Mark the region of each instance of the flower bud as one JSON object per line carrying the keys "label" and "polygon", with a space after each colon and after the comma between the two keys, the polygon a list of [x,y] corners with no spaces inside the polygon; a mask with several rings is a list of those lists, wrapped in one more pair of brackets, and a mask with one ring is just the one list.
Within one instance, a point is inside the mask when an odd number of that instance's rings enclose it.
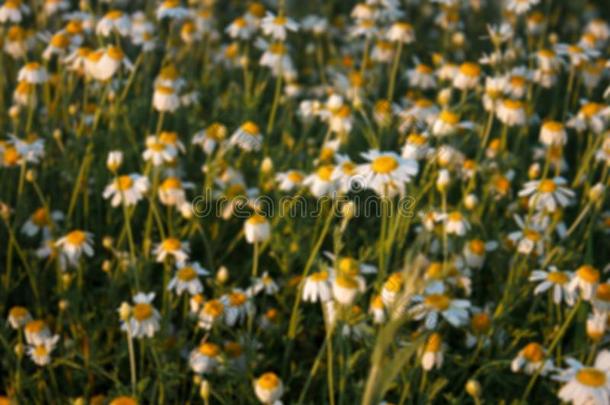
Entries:
{"label": "flower bud", "polygon": [[108,155],[106,163],[107,167],[110,171],[114,173],[115,172],[119,169],[123,162],[123,153],[120,151],[111,151]]}
{"label": "flower bud", "polygon": [[476,195],[472,194],[468,194],[464,199],[464,203],[465,207],[469,210],[474,210],[478,204],[479,201]]}
{"label": "flower bud", "polygon": [[228,281],[229,277],[229,273],[228,269],[224,266],[221,266],[218,270],[216,274],[216,282],[221,285],[226,283]]}
{"label": "flower bud", "polygon": [[131,314],[131,306],[126,302],[122,302],[119,308],[119,316],[121,320],[126,321],[128,320]]}
{"label": "flower bud", "polygon": [[26,180],[31,183],[35,181],[36,179],[36,172],[34,169],[30,169],[26,171]]}
{"label": "flower bud", "polygon": [[445,169],[441,169],[438,174],[438,176],[436,182],[436,187],[439,192],[445,192],[448,187],[450,183],[450,175],[449,171]]}
{"label": "flower bud", "polygon": [[605,189],[605,186],[601,183],[597,183],[589,190],[588,194],[589,200],[590,198],[591,202],[596,202],[600,201],[603,197]]}
{"label": "flower bud", "polygon": [[269,174],[273,169],[273,162],[271,158],[269,157],[265,157],[262,162],[261,165],[261,170],[263,174]]}
{"label": "flower bud", "polygon": [[209,399],[210,391],[210,385],[208,380],[204,379],[200,384],[200,388],[199,393],[201,397],[206,403]]}
{"label": "flower bud", "polygon": [[482,388],[481,387],[480,383],[476,380],[472,379],[469,379],[466,384],[465,388],[467,393],[473,397],[473,398],[477,398],[480,397]]}

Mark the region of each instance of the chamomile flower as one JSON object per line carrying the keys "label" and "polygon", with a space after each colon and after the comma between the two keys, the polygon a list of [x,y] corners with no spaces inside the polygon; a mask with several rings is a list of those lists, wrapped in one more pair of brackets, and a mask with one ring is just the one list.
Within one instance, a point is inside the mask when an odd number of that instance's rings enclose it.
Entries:
{"label": "chamomile flower", "polygon": [[26,322],[24,328],[25,338],[26,342],[31,345],[37,345],[41,343],[46,339],[52,337],[51,332],[47,324],[42,320],[38,319],[34,319]]}
{"label": "chamomile flower", "polygon": [[599,313],[610,314],[610,283],[606,282],[598,285],[594,295],[591,300],[594,310]]}
{"label": "chamomile flower", "polygon": [[127,14],[119,10],[112,10],[107,13],[98,22],[96,26],[96,33],[104,37],[108,37],[114,33],[116,33],[122,36],[126,36],[130,34],[131,30],[131,19]]}
{"label": "chamomile flower", "polygon": [[403,195],[405,191],[405,186],[413,177],[417,175],[419,168],[417,161],[413,160],[405,159],[393,152],[381,152],[377,150],[371,150],[361,154],[369,162],[358,167],[358,173],[362,176],[365,187],[373,190],[381,196],[392,197],[398,194]]}
{"label": "chamomile flower", "polygon": [[54,223],[63,219],[64,215],[59,211],[53,211],[49,213],[48,209],[41,207],[34,211],[27,221],[22,225],[21,231],[28,236],[32,237],[41,232],[47,236]]}
{"label": "chamomile flower", "polygon": [[253,313],[255,309],[250,297],[243,291],[239,289],[236,289],[231,292],[222,296],[221,300],[224,306],[224,322],[230,327],[243,323],[247,316]]}
{"label": "chamomile flower", "polygon": [[552,179],[534,180],[526,182],[519,194],[520,197],[529,197],[529,206],[538,210],[545,210],[549,212],[553,212],[560,208],[564,208],[570,204],[575,195],[575,192],[566,187],[567,181],[561,177],[556,177]]}
{"label": "chamomile flower", "polygon": [[412,25],[406,22],[399,21],[393,23],[390,27],[386,33],[386,39],[390,41],[395,42],[406,44],[411,43],[415,41],[415,35],[414,30]]}
{"label": "chamomile flower", "polygon": [[539,139],[541,143],[547,146],[560,145],[565,145],[567,141],[567,134],[563,124],[560,122],[550,120],[543,123],[540,130]]}
{"label": "chamomile flower", "polygon": [[38,62],[30,62],[26,64],[19,70],[17,80],[20,82],[25,82],[32,85],[41,84],[47,82],[48,78],[48,74],[46,68]]}
{"label": "chamomile flower", "polygon": [[301,171],[295,170],[289,170],[289,171],[277,173],[275,179],[278,183],[278,188],[282,191],[291,191],[301,186],[305,177],[305,176]]}
{"label": "chamomile flower", "polygon": [[526,345],[511,362],[511,370],[514,372],[523,372],[526,374],[531,375],[535,373],[539,373],[544,376],[554,369],[551,361],[546,359],[546,351],[540,344],[533,342]]}
{"label": "chamomile flower", "polygon": [[172,237],[168,237],[158,244],[153,251],[153,253],[156,257],[156,262],[162,262],[171,257],[179,264],[183,263],[188,259],[190,251],[189,243],[181,241],[179,239]]}
{"label": "chamomile flower", "polygon": [[10,326],[14,329],[18,329],[22,327],[32,320],[32,317],[29,311],[25,307],[21,306],[13,306],[9,311],[8,318],[8,322]]}
{"label": "chamomile flower", "polygon": [[329,164],[320,166],[315,172],[305,177],[303,184],[309,187],[311,194],[318,198],[329,195],[334,196],[338,186],[337,182],[333,179],[333,175],[335,167],[334,165]]}
{"label": "chamomile flower", "polygon": [[302,300],[306,302],[319,302],[317,301],[326,302],[332,298],[331,286],[328,272],[323,270],[312,274],[306,277],[303,285]]}
{"label": "chamomile flower", "polygon": [[573,293],[579,290],[581,297],[585,300],[591,300],[593,297],[596,291],[600,281],[600,271],[591,265],[581,265],[576,271],[568,286],[569,290]]}
{"label": "chamomile flower", "polygon": [[259,214],[255,213],[249,218],[245,221],[244,226],[244,231],[245,237],[247,242],[252,244],[264,242],[270,238],[271,234],[271,226],[268,220],[263,216]]}
{"label": "chamomile flower", "polygon": [[217,147],[223,143],[226,137],[227,133],[227,128],[222,123],[214,122],[204,129],[196,133],[191,140],[192,144],[200,146],[207,155],[212,154]]}
{"label": "chamomile flower", "polygon": [[427,340],[423,348],[423,352],[421,358],[422,367],[425,371],[429,371],[435,368],[438,369],[442,368],[444,358],[443,351],[443,343],[442,338],[440,334],[435,332],[430,335]]}
{"label": "chamomile flower", "polygon": [[283,394],[284,390],[282,382],[276,374],[272,372],[267,372],[258,377],[254,382],[254,390],[256,395],[260,402],[266,405],[271,405],[276,404]]}
{"label": "chamomile flower", "polygon": [[413,300],[415,304],[411,309],[414,319],[419,320],[424,320],[424,324],[427,329],[431,330],[436,328],[440,317],[441,317],[455,327],[459,327],[463,325],[468,321],[470,304],[469,300],[457,299],[453,298],[445,293],[430,293],[432,294],[414,296]]}
{"label": "chamomile flower", "polygon": [[145,161],[150,161],[155,166],[159,166],[165,163],[173,162],[177,156],[178,152],[177,148],[175,146],[162,141],[159,137],[153,135],[146,137],[146,149],[143,153],[142,156]]}
{"label": "chamomile flower", "polygon": [[575,405],[589,405],[593,404],[600,405],[610,403],[610,352],[607,350],[603,350],[598,353],[593,366],[586,366],[572,358],[565,359],[569,368],[561,370],[554,379],[565,383],[559,391],[557,395],[562,401],[569,402]]}
{"label": "chamomile flower", "polygon": [[229,141],[230,144],[238,147],[247,152],[254,151],[258,151],[262,145],[263,137],[257,124],[252,121],[246,121],[233,133]]}
{"label": "chamomile flower", "polygon": [[224,314],[225,307],[221,300],[217,300],[213,299],[215,300],[210,300],[204,303],[198,315],[198,326],[205,330],[210,330],[212,327]]}
{"label": "chamomile flower", "polygon": [[152,338],[159,331],[161,316],[158,311],[154,307],[152,303],[155,297],[155,292],[148,293],[138,292],[133,298],[134,305],[132,306],[129,318],[121,321],[121,330],[128,331],[135,338],[141,338],[145,337]]}
{"label": "chamomile flower", "polygon": [[549,271],[539,270],[534,270],[529,278],[530,281],[539,283],[534,290],[534,295],[541,294],[551,289],[554,304],[560,304],[563,300],[569,305],[574,304],[574,291],[569,287],[574,273],[567,271],[560,271],[554,266],[550,266]]}
{"label": "chamomile flower", "polygon": [[167,285],[167,290],[174,290],[177,295],[182,295],[183,292],[187,291],[191,296],[199,294],[203,291],[203,286],[198,276],[202,276],[209,275],[209,272],[196,262],[192,263],[186,263],[178,265],[174,276]]}
{"label": "chamomile flower", "polygon": [[340,304],[347,306],[352,304],[361,286],[357,279],[348,275],[341,274],[337,274],[332,281],[332,290],[334,299]]}
{"label": "chamomile flower", "polygon": [[35,364],[39,366],[45,366],[49,364],[51,360],[51,353],[54,349],[59,339],[59,335],[53,335],[42,339],[38,342],[33,345],[28,347],[27,352],[30,357]]}
{"label": "chamomile flower", "polygon": [[189,365],[194,372],[200,374],[206,374],[214,372],[214,371],[220,363],[221,359],[220,357],[221,351],[219,346],[213,343],[207,342],[202,342],[199,346],[192,350],[189,355]]}
{"label": "chamomile flower", "polygon": [[153,95],[153,106],[157,111],[162,112],[166,112],[173,113],[180,107],[181,103],[180,99],[176,91],[173,87],[158,85],[160,86],[156,86]]}
{"label": "chamomile flower", "polygon": [[481,70],[480,66],[475,63],[470,62],[466,62],[461,65],[460,66],[457,74],[454,78],[452,83],[454,87],[460,90],[470,90],[475,88],[479,83],[480,78],[481,74]]}
{"label": "chamomile flower", "polygon": [[156,11],[156,17],[160,20],[168,18],[171,19],[182,20],[190,15],[190,10],[187,8],[181,6],[179,0],[164,0],[159,6]]}
{"label": "chamomile flower", "polygon": [[279,287],[266,270],[261,277],[253,280],[253,284],[248,290],[249,295],[254,296],[263,291],[266,295],[274,295],[279,291]]}
{"label": "chamomile flower", "polygon": [[293,20],[283,15],[279,15],[277,16],[272,13],[268,12],[262,20],[261,24],[261,28],[264,34],[269,36],[273,39],[279,41],[285,41],[288,31],[296,32],[298,29],[298,24]]}
{"label": "chamomile flower", "polygon": [[79,260],[83,254],[87,256],[92,257],[94,253],[92,246],[93,238],[93,234],[82,230],[77,229],[72,231],[60,238],[55,243],[56,247],[60,248],[62,256],[66,259],[70,265],[77,266]]}
{"label": "chamomile flower", "polygon": [[149,179],[136,173],[128,175],[122,175],[115,178],[112,183],[106,186],[102,195],[106,199],[111,199],[111,206],[116,207],[123,203],[128,206],[134,205],[143,198],[144,194],[149,190]]}

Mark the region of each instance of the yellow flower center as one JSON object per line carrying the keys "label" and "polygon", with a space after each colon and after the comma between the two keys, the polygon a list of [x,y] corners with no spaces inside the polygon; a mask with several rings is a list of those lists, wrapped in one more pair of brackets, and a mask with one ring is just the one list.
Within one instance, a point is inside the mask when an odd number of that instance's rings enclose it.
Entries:
{"label": "yellow flower center", "polygon": [[522,351],[522,356],[530,362],[537,363],[543,360],[544,356],[544,351],[541,345],[537,343],[529,343]]}
{"label": "yellow flower center", "polygon": [[407,139],[407,143],[416,145],[420,146],[425,144],[426,142],[426,137],[423,136],[419,134],[410,134]]}
{"label": "yellow flower center", "polygon": [[576,377],[578,382],[589,387],[600,387],[606,384],[606,380],[607,378],[605,373],[597,369],[593,368],[582,368],[577,372]]}
{"label": "yellow flower center", "polygon": [[119,10],[111,10],[113,11],[109,11],[105,16],[105,18],[112,20],[115,20],[120,18],[123,16],[123,12]]}
{"label": "yellow flower center", "polygon": [[339,259],[338,264],[339,271],[345,275],[353,277],[359,274],[360,270],[358,263],[355,259],[346,257]]}
{"label": "yellow flower center", "polygon": [[387,174],[392,172],[397,169],[399,165],[397,160],[391,156],[379,156],[372,161],[371,166],[372,170],[376,173],[381,174]]}
{"label": "yellow flower center", "polygon": [[585,117],[590,118],[594,116],[599,113],[599,112],[602,108],[602,105],[597,103],[588,103],[582,106],[580,111]]}
{"label": "yellow flower center", "polygon": [[167,238],[169,239],[165,239],[162,243],[162,247],[165,251],[172,252],[179,250],[181,247],[181,241],[175,238]]}
{"label": "yellow flower center", "polygon": [[336,284],[341,287],[348,289],[354,289],[358,288],[358,283],[354,278],[344,275],[338,275],[335,280]]}
{"label": "yellow flower center", "polygon": [[389,276],[384,286],[384,289],[390,292],[395,293],[399,292],[401,289],[403,285],[403,278],[401,273],[393,273],[393,274]]}
{"label": "yellow flower center", "polygon": [[290,182],[296,183],[300,183],[303,179],[303,177],[300,173],[295,171],[292,171],[288,173],[287,178]]}
{"label": "yellow flower center", "polygon": [[37,345],[34,350],[35,355],[41,357],[45,356],[49,353],[48,352],[47,348],[43,345]]}
{"label": "yellow flower center", "polygon": [[32,221],[36,226],[41,227],[48,225],[49,221],[49,217],[46,209],[44,208],[38,208],[34,213],[32,216]]}
{"label": "yellow flower center", "polygon": [[109,405],[136,405],[138,404],[137,400],[131,397],[125,396],[121,396],[112,400]]}
{"label": "yellow flower center", "polygon": [[543,128],[551,132],[558,132],[562,131],[564,127],[562,123],[557,121],[548,121],[543,124]]}
{"label": "yellow flower center", "polygon": [[316,173],[318,177],[322,180],[327,182],[331,180],[332,172],[333,174],[334,166],[332,165],[324,165],[319,168]]}
{"label": "yellow flower center", "polygon": [[182,184],[180,180],[178,178],[174,177],[170,177],[166,179],[165,179],[161,185],[161,189],[165,191],[170,190],[182,189]]}
{"label": "yellow flower center", "polygon": [[257,381],[257,385],[262,388],[266,390],[273,390],[278,388],[280,384],[280,380],[276,374],[272,372],[267,372],[262,375]]}
{"label": "yellow flower center", "polygon": [[439,115],[439,119],[445,123],[450,125],[454,125],[458,123],[459,121],[459,116],[456,114],[452,112],[447,110],[443,110]]}
{"label": "yellow flower center", "polygon": [[490,328],[491,322],[489,315],[483,312],[482,313],[474,314],[471,320],[471,325],[472,329],[476,332],[483,332]]}
{"label": "yellow flower center", "polygon": [[116,188],[121,191],[125,191],[131,189],[133,185],[133,180],[130,176],[126,175],[125,175],[118,177],[116,180]]}
{"label": "yellow flower center", "polygon": [[485,253],[485,244],[482,240],[478,239],[474,239],[476,240],[471,240],[469,244],[469,248],[472,253],[476,255],[481,256]]}
{"label": "yellow flower center", "polygon": [[595,283],[599,281],[600,275],[599,271],[593,267],[588,265],[584,265],[580,267],[579,267],[576,273],[578,277],[587,282],[591,283]]}
{"label": "yellow flower center", "polygon": [[540,240],[542,238],[541,237],[540,233],[534,230],[529,229],[525,229],[523,232],[524,237],[529,240],[536,242]]}
{"label": "yellow flower center", "polygon": [[124,55],[123,51],[120,48],[112,46],[114,47],[109,47],[107,51],[107,55],[111,58],[117,61],[123,60]]}
{"label": "yellow flower center", "polygon": [[159,93],[165,95],[170,95],[174,94],[174,90],[172,87],[166,86],[156,86],[155,90]]}
{"label": "yellow flower center", "polygon": [[552,180],[548,179],[541,180],[538,188],[540,192],[547,193],[551,193],[555,191],[556,191],[557,187],[556,183]]}
{"label": "yellow flower center", "polygon": [[274,24],[279,25],[281,26],[286,25],[287,21],[288,21],[286,17],[282,16],[278,16],[273,19]]}
{"label": "yellow flower center", "polygon": [[27,309],[23,307],[19,306],[14,306],[16,307],[12,307],[9,313],[10,318],[20,319],[24,318],[28,313]]}
{"label": "yellow flower center", "polygon": [[610,302],[610,283],[605,283],[599,285],[596,292],[596,298],[602,301]]}
{"label": "yellow flower center", "polygon": [[428,65],[423,64],[419,64],[418,66],[417,64],[416,70],[418,73],[425,74],[430,74],[433,72],[433,68]]}
{"label": "yellow flower center", "polygon": [[220,349],[218,345],[211,343],[206,342],[206,343],[201,344],[198,348],[199,353],[207,357],[215,357],[219,355]]}
{"label": "yellow flower center", "polygon": [[463,217],[461,213],[457,211],[453,211],[455,212],[451,212],[448,216],[449,221],[455,222],[462,221]]}
{"label": "yellow flower center", "polygon": [[257,214],[253,214],[249,219],[248,217],[247,223],[251,225],[261,225],[267,223],[267,221],[265,217],[261,215]]}
{"label": "yellow flower center", "polygon": [[550,272],[547,277],[547,280],[555,284],[563,285],[567,283],[569,279],[568,275],[562,272]]}
{"label": "yellow flower center", "polygon": [[77,246],[84,244],[86,240],[86,236],[85,232],[78,230],[76,230],[71,232],[66,236],[66,240],[69,244]]}
{"label": "yellow flower center", "polygon": [[441,279],[443,275],[443,267],[441,263],[439,262],[433,262],[432,261],[426,270],[426,276],[431,279]]}
{"label": "yellow flower center", "polygon": [[511,110],[519,110],[523,108],[523,104],[520,100],[506,99],[503,102],[504,107]]}
{"label": "yellow flower center", "polygon": [[240,292],[234,292],[229,295],[229,301],[231,305],[231,306],[235,306],[235,307],[243,305],[246,301],[247,299],[246,295]]}
{"label": "yellow flower center", "polygon": [[247,134],[253,136],[258,136],[260,131],[259,128],[255,123],[251,121],[246,121],[241,127],[242,130]]}
{"label": "yellow flower center", "polygon": [[429,337],[427,341],[425,351],[428,352],[434,353],[439,352],[442,344],[442,339],[441,335],[437,333],[432,333]]}
{"label": "yellow flower center", "polygon": [[443,311],[449,308],[451,301],[449,297],[443,294],[431,294],[426,296],[424,301],[427,306],[432,308],[438,311]]}
{"label": "yellow flower center", "polygon": [[224,307],[222,303],[218,300],[211,300],[207,302],[206,302],[203,308],[203,312],[206,314],[215,318],[219,316],[223,313],[224,309]]}
{"label": "yellow flower center", "polygon": [[319,282],[328,280],[328,272],[326,271],[321,271],[316,273],[315,273],[310,276],[310,279],[315,282]]}
{"label": "yellow flower center", "polygon": [[197,276],[197,272],[191,267],[184,267],[180,269],[179,269],[177,273],[177,276],[179,280],[186,282],[190,281],[196,278]]}
{"label": "yellow flower center", "polygon": [[25,330],[30,333],[35,334],[42,332],[46,327],[46,324],[41,320],[33,320],[29,322],[25,325]]}
{"label": "yellow flower center", "polygon": [[473,78],[479,76],[481,71],[480,67],[477,64],[469,62],[465,62],[467,63],[463,63],[460,67],[460,71],[463,75],[468,76]]}
{"label": "yellow flower center", "polygon": [[51,45],[57,48],[67,48],[70,43],[69,37],[60,33],[59,34],[55,34],[51,39]]}
{"label": "yellow flower center", "polygon": [[153,313],[153,309],[151,305],[147,303],[139,303],[134,305],[133,310],[133,317],[138,321],[143,321],[148,319],[151,318],[151,317]]}

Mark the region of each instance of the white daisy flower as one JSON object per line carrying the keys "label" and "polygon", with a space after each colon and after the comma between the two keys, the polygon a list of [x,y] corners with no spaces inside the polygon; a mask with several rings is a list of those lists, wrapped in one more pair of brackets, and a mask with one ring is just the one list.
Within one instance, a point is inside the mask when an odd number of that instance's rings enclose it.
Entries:
{"label": "white daisy flower", "polygon": [[198,277],[201,276],[209,275],[209,272],[198,263],[194,262],[195,263],[185,263],[178,266],[174,277],[170,281],[167,286],[167,290],[174,290],[177,295],[182,295],[183,291],[187,291],[191,296],[199,294],[203,291],[203,286]]}
{"label": "white daisy flower", "polygon": [[39,366],[44,366],[49,364],[51,360],[51,353],[54,349],[59,339],[59,335],[54,335],[47,337],[43,338],[40,342],[28,347],[27,352],[30,357],[35,364]]}
{"label": "white daisy flower", "polygon": [[417,161],[413,160],[405,159],[393,152],[380,152],[377,150],[371,150],[361,155],[370,163],[359,165],[358,172],[363,178],[363,182],[365,187],[373,190],[380,195],[388,197],[392,197],[398,194],[403,195],[405,191],[405,184],[411,181],[412,177],[417,175],[419,167]]}
{"label": "white daisy flower", "polygon": [[130,316],[127,320],[121,321],[121,330],[125,331],[129,331],[134,338],[140,338],[145,337],[152,338],[160,328],[160,322],[161,316],[152,304],[155,297],[155,292],[147,293],[138,292],[133,299],[134,304],[131,308]]}
{"label": "white daisy flower", "polygon": [[443,318],[448,322],[455,327],[460,327],[468,322],[470,303],[468,300],[458,299],[454,299],[444,293],[433,293],[423,296],[419,295],[412,298],[415,304],[410,310],[415,320],[425,320],[425,327],[430,330],[435,329],[438,323],[439,316]]}
{"label": "white daisy flower", "polygon": [[220,357],[221,351],[219,346],[213,343],[208,342],[204,342],[190,352],[189,357],[189,366],[196,374],[206,374],[213,373],[221,361]]}
{"label": "white daisy flower", "polygon": [[266,16],[262,20],[261,24],[261,28],[264,34],[269,36],[278,41],[285,41],[288,31],[296,32],[298,29],[298,24],[293,20],[287,17],[282,15],[276,16],[271,12],[267,12]]}
{"label": "white daisy flower", "polygon": [[90,257],[93,256],[94,252],[92,247],[93,237],[92,233],[79,230],[73,230],[56,241],[54,246],[61,249],[62,256],[66,259],[69,264],[76,267],[80,258],[83,254]]}
{"label": "white daisy flower", "polygon": [[568,368],[561,371],[554,379],[565,383],[557,394],[562,401],[570,402],[575,405],[604,405],[610,403],[610,352],[607,350],[603,350],[598,353],[593,366],[589,368],[573,358],[566,359]]}
{"label": "white daisy flower", "polygon": [[254,122],[250,121],[246,121],[233,133],[229,141],[230,145],[235,145],[239,147],[243,150],[248,152],[252,151],[256,151],[260,149],[262,145],[263,138],[259,128]]}
{"label": "white daisy flower", "polygon": [[549,212],[553,212],[560,208],[567,207],[575,196],[575,192],[564,186],[567,182],[563,177],[556,177],[552,179],[533,180],[525,183],[522,190],[518,193],[519,197],[529,197],[529,206],[539,210],[545,210]]}
{"label": "white daisy flower", "polygon": [[306,302],[310,302],[314,303],[319,301],[326,302],[332,298],[331,285],[329,279],[329,273],[326,271],[320,271],[306,277],[303,285],[302,300]]}
{"label": "white daisy flower", "polygon": [[106,199],[111,198],[111,206],[116,207],[123,203],[128,206],[136,205],[138,201],[142,199],[144,194],[149,190],[149,179],[136,173],[128,175],[124,175],[116,177],[111,184],[107,185],[102,195]]}
{"label": "white daisy flower", "polygon": [[158,244],[153,251],[153,253],[156,257],[156,261],[161,263],[167,258],[171,256],[177,263],[181,264],[187,261],[189,256],[190,251],[189,242],[182,242],[178,239],[172,237],[168,237]]}
{"label": "white daisy flower", "polygon": [[540,344],[533,342],[526,345],[511,362],[511,370],[516,373],[522,371],[527,374],[531,375],[538,372],[542,375],[545,375],[554,369],[551,360],[545,360],[546,352]]}
{"label": "white daisy flower", "polygon": [[551,289],[552,288],[553,303],[560,304],[563,300],[569,305],[573,305],[574,301],[574,291],[569,288],[569,286],[573,276],[573,272],[564,271],[560,271],[554,266],[550,266],[549,271],[539,270],[534,270],[528,279],[533,282],[538,282],[538,284],[534,290],[535,295],[541,294]]}

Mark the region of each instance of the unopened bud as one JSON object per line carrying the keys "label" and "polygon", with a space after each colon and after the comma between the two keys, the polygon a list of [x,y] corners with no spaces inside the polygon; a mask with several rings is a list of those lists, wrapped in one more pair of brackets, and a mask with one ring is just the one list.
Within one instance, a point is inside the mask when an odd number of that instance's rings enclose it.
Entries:
{"label": "unopened bud", "polygon": [[200,384],[200,388],[199,393],[202,399],[207,402],[209,400],[210,390],[210,385],[208,380],[204,379]]}
{"label": "unopened bud", "polygon": [[273,169],[273,162],[271,158],[269,157],[265,157],[262,162],[261,165],[261,170],[263,174],[269,174]]}
{"label": "unopened bud", "polygon": [[222,285],[223,284],[227,282],[229,278],[229,273],[228,269],[224,266],[221,266],[218,270],[216,274],[216,279],[217,283]]}
{"label": "unopened bud", "polygon": [[482,388],[481,387],[480,383],[476,380],[472,379],[469,379],[466,384],[465,388],[467,393],[473,397],[473,398],[477,398],[480,397]]}
{"label": "unopened bud", "polygon": [[128,320],[131,314],[131,306],[126,302],[122,302],[119,308],[119,316],[121,320],[126,321]]}

